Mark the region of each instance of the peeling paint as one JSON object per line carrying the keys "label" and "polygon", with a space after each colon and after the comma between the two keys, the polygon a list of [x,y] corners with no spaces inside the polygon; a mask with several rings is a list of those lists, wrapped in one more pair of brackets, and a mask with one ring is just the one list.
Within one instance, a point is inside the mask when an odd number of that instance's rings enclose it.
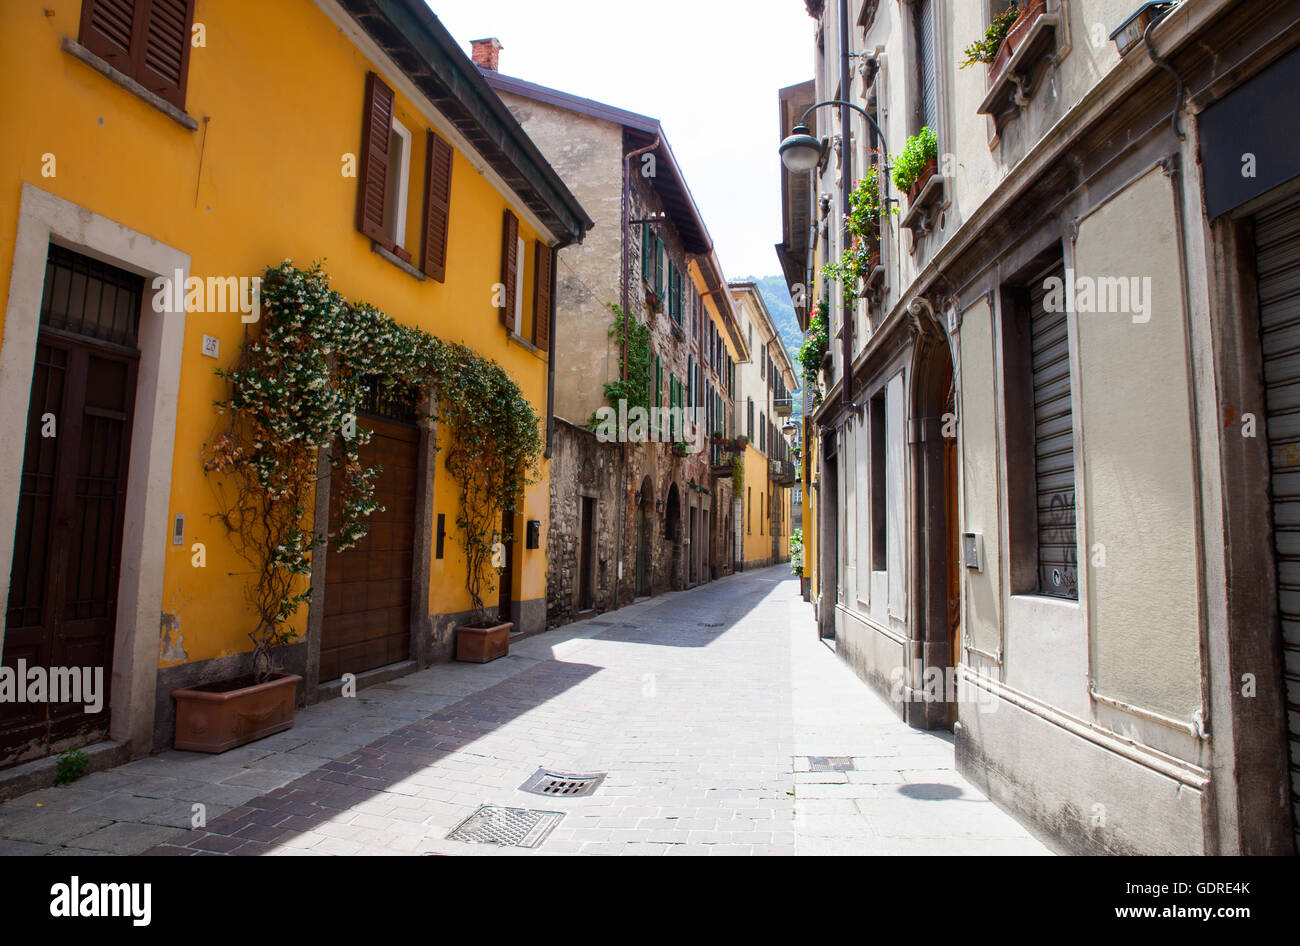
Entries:
{"label": "peeling paint", "polygon": [[173,664],[187,661],[189,658],[183,646],[183,635],[180,630],[180,619],[175,615],[162,611],[161,622],[160,664]]}

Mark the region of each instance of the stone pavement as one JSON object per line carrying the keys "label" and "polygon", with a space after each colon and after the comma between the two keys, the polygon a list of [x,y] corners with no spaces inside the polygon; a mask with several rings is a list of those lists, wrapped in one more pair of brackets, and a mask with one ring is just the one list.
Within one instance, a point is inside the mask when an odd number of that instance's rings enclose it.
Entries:
{"label": "stone pavement", "polygon": [[[0,805],[0,854],[440,854],[504,856],[559,854],[720,855],[775,854],[1048,853],[1022,828],[954,772],[951,736],[910,730],[816,638],[811,611],[784,565],[646,601],[516,643],[509,656],[486,665],[445,664],[300,711],[294,729],[218,756],[172,751],[84,777],[73,785],[36,791]],[[558,823],[531,849],[447,840],[445,836],[483,804],[561,813]],[[588,797],[552,797],[518,790],[541,767],[562,774],[608,773],[598,790]],[[199,805],[207,827],[190,828]]]}

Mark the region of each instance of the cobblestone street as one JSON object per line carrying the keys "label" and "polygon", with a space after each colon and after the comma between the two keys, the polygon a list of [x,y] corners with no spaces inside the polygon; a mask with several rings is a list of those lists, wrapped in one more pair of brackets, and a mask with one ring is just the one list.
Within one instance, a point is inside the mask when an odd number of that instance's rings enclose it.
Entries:
{"label": "cobblestone street", "polygon": [[[300,711],[294,729],[218,756],[172,751],[14,799],[0,807],[0,853],[474,854],[1042,854],[1047,850],[955,773],[950,735],[918,732],[902,724],[814,635],[812,613],[784,565],[653,599],[513,644],[510,656],[487,665],[445,664]],[[448,840],[447,835],[483,804],[564,814],[535,849]],[[550,797],[519,790],[540,767],[563,774],[608,774],[590,797]],[[204,805],[207,829],[190,829],[195,803]]]}

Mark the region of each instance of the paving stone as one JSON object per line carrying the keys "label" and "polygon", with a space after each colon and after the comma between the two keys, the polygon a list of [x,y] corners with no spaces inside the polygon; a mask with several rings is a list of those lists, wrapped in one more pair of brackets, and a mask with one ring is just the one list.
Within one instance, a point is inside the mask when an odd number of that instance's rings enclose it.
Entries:
{"label": "paving stone", "polygon": [[183,830],[155,825],[123,821],[119,821],[76,839],[75,847],[115,854],[140,854],[159,844],[183,844],[182,838],[187,838],[189,833]]}

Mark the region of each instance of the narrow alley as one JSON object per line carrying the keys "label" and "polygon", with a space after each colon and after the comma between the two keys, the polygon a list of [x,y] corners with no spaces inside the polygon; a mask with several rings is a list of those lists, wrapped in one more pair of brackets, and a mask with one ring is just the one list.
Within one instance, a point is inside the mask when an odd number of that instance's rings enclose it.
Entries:
{"label": "narrow alley", "polygon": [[[217,757],[172,750],[62,786],[29,793],[0,806],[0,854],[456,854],[1043,854],[1047,850],[955,772],[950,734],[913,731],[899,720],[816,638],[811,607],[798,597],[798,583],[784,566],[748,572],[692,590],[670,594],[514,644],[508,657],[486,665],[447,664],[304,709],[293,729]],[[561,814],[526,834],[534,848],[447,839],[448,834],[484,805]],[[539,768],[566,775],[605,775],[591,795],[543,797],[520,789]],[[203,806],[207,828],[192,828],[197,804]]]}

